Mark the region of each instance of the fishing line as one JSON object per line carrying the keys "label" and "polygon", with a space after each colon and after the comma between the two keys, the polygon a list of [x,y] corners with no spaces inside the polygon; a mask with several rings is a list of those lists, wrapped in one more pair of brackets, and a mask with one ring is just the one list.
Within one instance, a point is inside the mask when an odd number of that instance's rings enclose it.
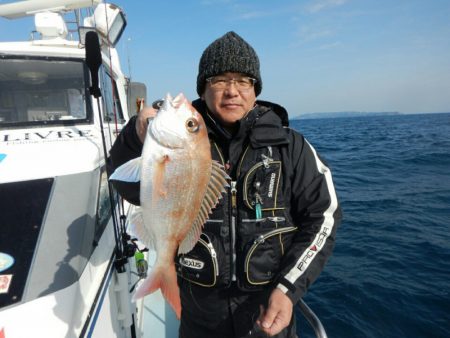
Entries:
{"label": "fishing line", "polygon": [[[89,89],[92,96],[96,99],[103,150],[104,160],[104,166],[107,167],[108,159],[107,143],[104,129],[103,118],[105,114],[108,114],[108,109],[105,98],[103,98],[103,105],[105,109],[102,114],[100,102],[101,92],[99,84],[99,79],[98,72],[103,63],[101,49],[97,32],[91,32],[86,33],[86,43],[85,47],[86,53],[86,62],[91,72],[91,77],[92,85]],[[123,212],[124,208],[123,202],[118,194],[114,195],[114,190],[108,176],[107,182],[111,212],[115,242],[115,259],[114,264],[117,273],[121,274],[118,283],[119,287],[123,284],[126,270],[125,266],[128,262],[129,251],[130,247],[126,241],[125,224]],[[116,102],[116,94],[117,88],[113,80],[112,64],[111,49],[109,44],[107,44],[109,57],[112,94],[113,104],[113,113],[115,121],[115,128],[116,136],[118,133],[117,115]],[[134,315],[129,308],[128,311],[131,316],[132,324],[130,328],[131,337],[136,337],[136,331]],[[119,296],[118,300],[122,305],[122,314],[127,312],[124,307],[128,307],[127,305],[123,304],[126,288]],[[109,148],[113,143],[109,115],[107,121],[109,136]],[[105,8],[107,29],[107,36],[109,36],[108,17],[107,5],[104,1]],[[121,212],[122,208],[122,217],[118,218],[117,212]],[[95,15],[93,15],[94,19],[94,27],[98,27],[95,21]],[[102,75],[104,81],[102,84],[106,82]],[[116,208],[116,200],[117,202],[117,211]]]}
{"label": "fishing line", "polygon": [[[120,239],[121,235],[119,226],[117,220],[117,215],[114,200],[114,193],[111,184],[108,179],[108,187],[109,197],[111,208],[112,218],[115,238],[118,254],[119,259],[123,259],[123,244]],[[105,161],[106,166],[107,156],[106,141],[103,128],[103,125],[99,99],[97,97],[97,108],[99,113],[100,121],[100,127],[102,138],[102,142]]]}
{"label": "fishing line", "polygon": [[[113,78],[113,73],[111,51],[111,46],[107,43],[108,52],[109,68],[109,72],[111,84],[113,106],[112,104],[115,127],[115,132],[116,137],[119,133],[118,127],[117,104],[117,97],[118,93],[116,85]],[[119,203],[120,221],[120,233],[122,241],[124,241],[123,245],[125,245],[127,239],[125,238],[126,230],[126,221],[125,210],[122,197],[116,191],[116,199],[123,203]],[[108,12],[106,9],[107,3],[103,2],[105,6],[105,10],[106,26],[107,34],[109,34],[110,30],[108,16]],[[110,126],[110,121],[111,120],[107,119],[111,146],[113,143],[111,136],[112,134]]]}
{"label": "fishing line", "polygon": [[[124,254],[127,243],[126,230],[125,224],[126,224],[125,208],[123,199],[118,192],[114,190],[108,181],[109,194],[112,201],[111,207],[115,224],[115,237],[117,231],[117,236],[116,240],[120,255],[119,260],[125,260]],[[111,46],[107,44],[109,67],[109,72],[101,72],[103,83],[106,83],[105,74],[109,75],[109,80],[111,84],[112,105],[114,120],[114,131],[112,131],[110,122],[111,122],[110,118],[106,119],[109,135],[109,145],[113,145],[112,134],[119,135],[118,127],[117,103],[117,87],[114,81],[111,51]],[[108,159],[106,147],[106,138],[103,131],[103,119],[100,113],[100,107],[99,110],[100,121],[104,151],[105,161]],[[108,35],[110,30],[108,18],[107,3],[103,1],[102,5],[105,6],[106,30]],[[114,201],[117,201],[117,208],[120,216],[118,222],[116,211],[114,205]],[[104,106],[107,107],[106,98],[103,97]],[[94,26],[97,26],[95,15],[94,16]],[[99,101],[97,98],[97,105],[99,108]]]}

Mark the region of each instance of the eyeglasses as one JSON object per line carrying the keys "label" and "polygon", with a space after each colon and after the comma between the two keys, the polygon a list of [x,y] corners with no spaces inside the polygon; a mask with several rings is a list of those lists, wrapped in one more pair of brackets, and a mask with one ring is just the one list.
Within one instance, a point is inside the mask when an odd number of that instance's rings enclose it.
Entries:
{"label": "eyeglasses", "polygon": [[234,83],[237,90],[247,90],[253,87],[257,81],[256,79],[249,77],[244,77],[228,78],[224,76],[214,76],[206,79],[207,82],[210,83],[211,88],[218,90],[222,90],[226,89],[229,84]]}

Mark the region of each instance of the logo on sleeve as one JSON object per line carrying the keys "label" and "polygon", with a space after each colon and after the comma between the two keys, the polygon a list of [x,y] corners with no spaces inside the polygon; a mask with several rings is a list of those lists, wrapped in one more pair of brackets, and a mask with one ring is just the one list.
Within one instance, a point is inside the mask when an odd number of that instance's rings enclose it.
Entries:
{"label": "logo on sleeve", "polygon": [[316,238],[314,242],[306,251],[301,258],[300,262],[297,266],[297,268],[301,271],[305,271],[317,253],[322,247],[326,239],[330,234],[331,232],[331,228],[323,227],[322,231],[321,232]]}

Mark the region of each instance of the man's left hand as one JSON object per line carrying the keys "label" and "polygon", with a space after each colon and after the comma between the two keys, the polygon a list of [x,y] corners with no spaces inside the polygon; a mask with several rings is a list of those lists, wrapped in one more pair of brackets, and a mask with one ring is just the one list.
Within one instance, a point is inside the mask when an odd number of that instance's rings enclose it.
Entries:
{"label": "man's left hand", "polygon": [[292,317],[293,308],[293,304],[289,297],[284,294],[279,288],[275,288],[272,292],[268,302],[268,306],[266,310],[261,304],[261,312],[257,322],[261,329],[270,336],[276,335],[289,325]]}
{"label": "man's left hand", "polygon": [[136,125],[135,123],[136,132],[142,144],[144,143],[147,131],[148,123],[148,119],[151,118],[155,117],[157,112],[155,108],[149,107],[145,107],[137,114]]}

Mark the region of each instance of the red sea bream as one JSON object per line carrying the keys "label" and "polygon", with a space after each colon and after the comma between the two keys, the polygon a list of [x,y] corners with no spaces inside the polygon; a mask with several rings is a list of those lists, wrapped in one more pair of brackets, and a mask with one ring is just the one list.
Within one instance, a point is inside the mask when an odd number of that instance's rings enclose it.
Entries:
{"label": "red sea bream", "polygon": [[210,145],[204,120],[183,95],[179,94],[174,100],[168,95],[156,116],[150,120],[141,156],[126,163],[115,171],[110,179],[132,182],[140,181],[140,197],[141,205],[131,217],[132,231],[144,245],[156,251],[156,261],[151,273],[137,289],[135,298],[139,298],[151,293],[160,288],[164,296],[179,317],[181,312],[180,296],[177,284],[174,260],[176,253],[188,253],[199,239],[203,225],[212,209],[216,204],[227,183],[227,176],[220,165],[211,159]]}

